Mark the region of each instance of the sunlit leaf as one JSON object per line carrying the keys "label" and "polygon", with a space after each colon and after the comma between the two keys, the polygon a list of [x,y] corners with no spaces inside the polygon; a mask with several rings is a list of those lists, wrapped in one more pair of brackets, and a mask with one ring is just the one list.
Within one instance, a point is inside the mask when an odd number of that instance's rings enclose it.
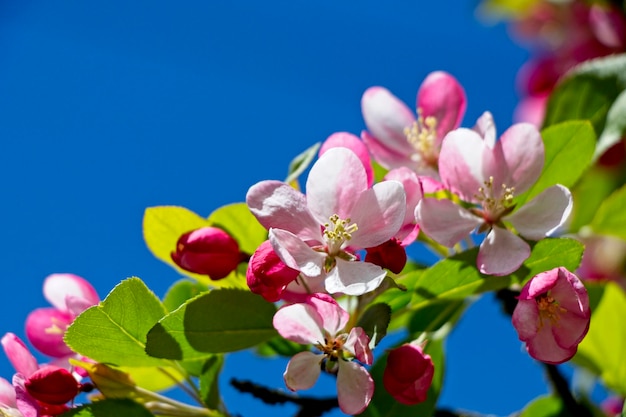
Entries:
{"label": "sunlit leaf", "polygon": [[598,234],[604,234],[626,239],[626,186],[623,186],[614,192],[601,204],[594,217],[591,223],[591,227],[594,232]]}
{"label": "sunlit leaf", "polygon": [[251,212],[245,203],[235,203],[218,208],[209,216],[208,220],[211,226],[218,227],[228,232],[238,243],[240,250],[250,255],[252,255],[259,245],[267,239],[268,232],[257,220]]}
{"label": "sunlit leaf", "polygon": [[542,396],[535,399],[525,406],[519,417],[573,417],[564,411],[561,399],[557,397],[548,395],[546,396]]}
{"label": "sunlit leaf", "polygon": [[145,352],[145,345],[147,332],[167,313],[160,301],[145,285],[139,278],[134,277],[124,280],[118,284],[100,304],[89,308],[79,315],[65,332],[65,341],[74,351],[99,362],[109,363],[121,366],[168,366],[168,362],[148,356]]}
{"label": "sunlit leaf", "polygon": [[248,291],[229,289],[221,289],[202,294],[186,303],[165,317],[148,332],[146,351],[152,356],[169,359],[186,360],[209,358],[210,354],[228,352],[249,348],[265,341],[277,335],[272,323],[276,307],[259,296]]}
{"label": "sunlit leaf", "polygon": [[142,405],[127,399],[104,399],[80,406],[67,412],[62,415],[64,417],[101,417],[122,416],[145,417],[153,417],[153,414]]}
{"label": "sunlit leaf", "polygon": [[208,290],[207,286],[195,281],[193,281],[186,279],[181,279],[173,284],[167,291],[163,299],[163,304],[167,311],[169,312],[173,311],[190,299],[195,297],[201,293]]}
{"label": "sunlit leaf", "polygon": [[288,174],[285,180],[286,183],[297,183],[298,178],[309,166],[313,160],[317,155],[319,149],[322,144],[318,142],[313,145],[300,154],[295,157],[290,163],[288,169]]}
{"label": "sunlit leaf", "polygon": [[578,353],[574,359],[583,361],[583,363],[590,363],[594,366],[590,370],[597,372],[605,385],[623,397],[626,397],[626,362],[624,355],[626,348],[626,328],[623,321],[626,316],[626,295],[621,287],[615,283],[607,283],[599,304],[592,313],[591,321],[588,333],[578,347]]}
{"label": "sunlit leaf", "polygon": [[545,161],[543,170],[537,182],[525,193],[514,201],[520,206],[549,187],[559,184],[569,188],[574,186],[590,164],[595,147],[595,134],[591,125],[585,121],[570,121],[557,124],[544,129],[542,133],[545,149]]}

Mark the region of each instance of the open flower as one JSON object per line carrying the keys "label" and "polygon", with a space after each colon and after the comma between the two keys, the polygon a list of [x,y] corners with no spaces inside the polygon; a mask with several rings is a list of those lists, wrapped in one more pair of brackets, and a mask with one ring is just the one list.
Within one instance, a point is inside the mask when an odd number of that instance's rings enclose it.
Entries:
{"label": "open flower", "polygon": [[475,229],[480,233],[488,233],[480,246],[477,263],[480,272],[491,275],[504,275],[514,272],[530,256],[530,246],[521,238],[508,229],[507,222],[522,236],[531,240],[539,240],[549,235],[563,224],[571,212],[572,200],[571,194],[565,186],[557,185],[548,188],[521,207],[515,207],[514,196],[530,189],[541,173],[544,161],[544,147],[539,131],[530,123],[515,124],[506,131],[496,143],[492,117],[486,112],[479,120],[474,130],[461,128],[449,133],[444,140],[440,157],[440,175],[445,186],[470,205],[469,209],[446,199],[425,198],[421,200],[416,209],[416,216],[422,230],[434,240],[448,247],[454,246]]}
{"label": "open flower", "polygon": [[369,338],[360,327],[352,328],[349,333],[343,331],[349,319],[349,314],[344,310],[329,295],[317,294],[308,297],[306,302],[288,305],[278,309],[272,323],[280,335],[289,340],[303,344],[312,344],[321,352],[317,354],[309,351],[297,353],[289,362],[284,375],[285,383],[290,390],[294,391],[312,388],[321,373],[322,368],[328,372],[337,374],[337,390],[339,406],[344,413],[352,415],[361,413],[368,405],[373,395],[374,383],[367,370],[352,358],[371,366],[373,359],[369,345]]}
{"label": "open flower", "polygon": [[442,70],[431,73],[425,78],[418,91],[416,103],[417,115],[401,101],[385,88],[376,86],[368,88],[363,95],[361,103],[363,117],[368,130],[362,132],[361,137],[368,147],[374,159],[384,167],[390,169],[405,166],[410,168],[419,174],[437,177],[437,163],[442,140],[447,133],[459,126],[466,110],[466,99],[464,90],[454,77]]}
{"label": "open flower", "polygon": [[91,284],[83,278],[76,275],[63,273],[64,274],[51,274],[44,280],[43,289],[44,296],[54,307],[39,308],[32,311],[26,319],[26,335],[28,339],[37,350],[49,356],[62,359],[73,356],[74,352],[69,349],[63,340],[66,329],[80,313],[89,307],[99,302],[99,296]]}
{"label": "open flower", "polygon": [[269,229],[269,239],[276,254],[289,267],[297,270],[306,276],[324,280],[326,292],[359,295],[373,290],[379,286],[387,273],[380,266],[360,261],[355,253],[360,249],[377,246],[394,237],[404,222],[406,206],[406,197],[402,184],[396,181],[384,181],[369,188],[366,172],[360,159],[350,150],[341,146],[327,150],[311,168],[306,185],[306,196],[286,183],[278,181],[263,181],[252,186],[247,193],[246,200],[251,211],[263,226]]}
{"label": "open flower", "polygon": [[431,357],[423,352],[422,347],[416,344],[412,344],[407,343],[389,352],[386,367],[383,374],[383,383],[385,388],[398,402],[408,405],[412,405],[420,403],[426,400],[428,391],[432,383],[434,372],[434,366]]}
{"label": "open flower", "polygon": [[577,350],[578,344],[582,341],[588,330],[590,321],[590,311],[587,291],[578,277],[563,267],[559,267],[537,275],[525,284],[518,298],[518,303],[512,315],[512,323],[518,333],[519,339],[525,342],[529,355],[540,361],[553,364],[563,363],[573,357]]}

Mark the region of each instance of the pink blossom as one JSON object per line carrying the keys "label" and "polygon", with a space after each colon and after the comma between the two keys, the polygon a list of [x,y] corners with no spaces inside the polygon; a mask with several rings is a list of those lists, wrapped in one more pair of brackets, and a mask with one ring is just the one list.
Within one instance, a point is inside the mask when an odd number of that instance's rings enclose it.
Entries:
{"label": "pink blossom", "polygon": [[391,170],[385,175],[384,180],[394,180],[399,181],[403,185],[406,195],[406,210],[404,219],[401,227],[395,237],[403,246],[407,246],[414,242],[418,235],[420,229],[414,215],[415,209],[423,197],[424,193],[422,183],[427,182],[433,184],[429,177],[420,177],[413,171],[406,167],[400,167]]}
{"label": "pink blossom", "polygon": [[246,273],[247,283],[251,291],[262,296],[267,300],[271,302],[278,301],[288,285],[298,277],[300,271],[290,268],[281,261],[274,251],[269,241],[264,241],[257,249],[250,259]]}
{"label": "pink blossom", "polygon": [[587,291],[578,277],[563,267],[559,267],[537,275],[525,284],[518,298],[518,303],[512,315],[512,323],[518,333],[519,339],[524,342],[530,356],[540,361],[553,364],[563,363],[573,357],[577,350],[578,344],[582,341],[588,330],[590,321],[590,312]]}
{"label": "pink blossom", "polygon": [[14,386],[4,378],[0,377],[0,415],[8,417],[21,417],[23,416],[17,407],[16,392]]}
{"label": "pink blossom", "polygon": [[237,268],[239,263],[247,259],[246,255],[241,253],[237,241],[224,231],[215,227],[203,227],[184,233],[177,241],[176,250],[171,253],[171,258],[180,268],[197,274],[208,275],[211,280],[218,280],[224,278]]}
{"label": "pink blossom", "polygon": [[383,383],[385,388],[398,402],[408,405],[412,405],[420,403],[426,400],[428,391],[432,383],[434,372],[434,366],[431,357],[423,352],[421,346],[408,343],[389,351],[386,367],[383,374]]}
{"label": "pink blossom", "polygon": [[440,147],[445,134],[459,126],[466,110],[466,99],[464,90],[454,77],[442,70],[431,73],[425,78],[418,91],[416,103],[417,115],[389,91],[382,87],[370,87],[364,93],[361,102],[362,114],[368,130],[362,132],[361,136],[376,161],[386,168],[390,169],[406,166],[421,175],[437,176],[437,163]]}
{"label": "pink blossom", "polygon": [[34,417],[56,415],[61,414],[69,409],[65,404],[76,396],[81,389],[81,385],[69,371],[54,365],[48,365],[40,366],[35,358],[20,338],[12,333],[6,333],[0,341],[7,357],[16,371],[13,380],[14,397],[10,394],[6,385],[2,386],[2,398],[0,398],[0,410],[2,410],[2,403],[14,412],[18,409],[19,413],[15,416]]}
{"label": "pink blossom", "polygon": [[466,208],[448,199],[427,198],[420,201],[415,213],[422,230],[434,240],[451,248],[475,229],[480,233],[487,233],[479,249],[477,264],[480,272],[491,275],[505,275],[513,272],[530,256],[530,245],[508,229],[510,224],[524,239],[539,240],[549,235],[562,225],[570,213],[572,204],[571,192],[565,187],[557,185],[548,188],[521,207],[516,207],[514,197],[529,189],[538,178],[543,168],[544,154],[543,142],[538,131],[532,124],[522,123],[511,126],[497,142],[491,114],[487,113],[481,117],[473,130],[460,128],[448,134],[443,143],[440,158],[440,173],[442,181],[446,187],[472,206]]}
{"label": "pink blossom", "polygon": [[317,354],[309,351],[297,353],[288,364],[284,376],[286,386],[293,391],[311,388],[317,380],[323,367],[325,371],[337,374],[337,388],[339,407],[344,413],[352,415],[361,413],[368,405],[373,395],[374,383],[367,370],[361,364],[351,359],[355,359],[367,365],[371,365],[373,361],[372,353],[369,347],[369,338],[360,327],[352,328],[349,333],[343,331],[349,319],[349,314],[344,310],[329,295],[317,294],[307,298],[306,302],[283,306],[276,313],[273,320],[274,326],[281,336],[297,343],[314,345],[321,353]]}
{"label": "pink blossom", "polygon": [[269,239],[275,252],[286,265],[299,271],[307,277],[323,279],[327,292],[359,295],[373,290],[381,283],[387,272],[379,266],[361,261],[355,253],[360,249],[376,246],[394,237],[402,225],[406,208],[406,197],[402,184],[396,181],[384,181],[368,188],[367,175],[362,163],[354,153],[347,148],[337,147],[326,151],[311,168],[306,185],[306,196],[286,183],[277,181],[263,181],[252,186],[247,193],[246,200],[251,211],[263,226],[269,229]]}
{"label": "pink blossom", "polygon": [[373,169],[368,149],[364,142],[354,135],[347,132],[337,132],[330,135],[322,144],[319,150],[319,156],[323,155],[329,149],[337,147],[344,147],[352,150],[362,163],[365,169],[367,176],[367,182],[369,187],[373,186],[374,178]]}
{"label": "pink blossom", "polygon": [[72,274],[51,274],[45,280],[43,286],[44,297],[52,304],[52,308],[40,308],[31,312],[26,320],[26,335],[28,339],[36,349],[49,356],[56,358],[66,358],[75,354],[64,344],[63,337],[66,329],[80,313],[89,307],[99,302],[98,294],[90,283],[83,278]]}

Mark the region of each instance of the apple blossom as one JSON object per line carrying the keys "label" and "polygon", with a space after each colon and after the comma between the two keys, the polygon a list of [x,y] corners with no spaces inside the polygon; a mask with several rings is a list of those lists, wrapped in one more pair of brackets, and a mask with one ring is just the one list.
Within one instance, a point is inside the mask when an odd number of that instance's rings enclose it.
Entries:
{"label": "apple blossom", "polygon": [[264,241],[256,250],[249,261],[246,273],[247,283],[251,291],[264,297],[267,301],[274,302],[280,299],[281,295],[288,285],[298,277],[300,271],[287,267],[275,253],[269,241]]}
{"label": "apple blossom", "polygon": [[524,342],[530,356],[540,361],[553,364],[563,363],[573,357],[577,350],[578,344],[582,341],[588,330],[590,322],[590,312],[588,295],[584,286],[578,277],[563,267],[558,267],[535,276],[524,285],[518,298],[518,302],[512,316],[512,323],[518,333],[519,339]]}
{"label": "apple blossom", "polygon": [[405,166],[410,168],[419,174],[437,177],[437,164],[440,146],[445,134],[459,126],[466,110],[466,99],[464,89],[453,76],[443,71],[434,71],[426,77],[419,88],[416,102],[417,116],[403,103],[384,87],[369,87],[363,95],[361,102],[362,114],[368,130],[362,132],[361,137],[368,147],[374,159],[384,167],[390,169]]}
{"label": "apple blossom", "polygon": [[67,347],[63,339],[66,329],[80,313],[89,307],[99,302],[99,296],[91,284],[83,278],[73,274],[63,274],[51,274],[44,280],[43,291],[45,298],[51,303],[53,307],[35,309],[29,314],[26,320],[26,336],[35,348],[46,355],[56,358],[67,358],[75,354]]}
{"label": "apple blossom", "polygon": [[184,233],[177,241],[176,250],[171,253],[171,258],[180,268],[197,274],[208,275],[211,280],[218,280],[224,278],[237,268],[238,264],[249,257],[241,252],[237,241],[222,229],[207,226]]}
{"label": "apple blossom", "polygon": [[352,151],[342,146],[326,150],[311,168],[306,184],[306,195],[281,181],[262,181],[252,186],[247,193],[246,200],[251,211],[263,226],[269,229],[269,239],[275,252],[286,265],[301,272],[304,276],[323,279],[327,292],[358,295],[371,291],[379,286],[386,274],[380,266],[360,261],[355,252],[360,249],[377,246],[394,237],[402,225],[406,208],[406,197],[402,184],[396,181],[384,181],[368,188],[367,176],[362,163]]}
{"label": "apple blossom", "polygon": [[356,156],[360,159],[365,169],[367,176],[367,182],[369,187],[373,186],[374,178],[374,174],[369,151],[365,143],[356,136],[347,132],[337,132],[330,135],[322,144],[317,155],[319,156],[323,155],[329,149],[337,147],[344,147],[349,149],[354,152]]}
{"label": "apple blossom", "polygon": [[411,344],[407,343],[390,351],[388,355],[386,367],[383,374],[383,383],[386,390],[399,402],[406,405],[412,405],[420,403],[426,400],[428,391],[432,383],[434,372],[434,366],[431,357],[423,352],[422,347],[416,344]]}
{"label": "apple blossom", "polygon": [[354,359],[371,366],[373,359],[369,345],[369,338],[361,327],[353,327],[348,333],[344,329],[349,319],[349,314],[336,303],[330,296],[323,294],[316,294],[306,298],[306,302],[286,305],[280,308],[274,315],[273,324],[280,335],[289,340],[297,343],[314,345],[321,353],[317,354],[309,351],[301,352],[292,357],[287,366],[284,376],[286,386],[293,391],[308,389],[314,385],[320,375],[322,368],[328,372],[337,374],[337,388],[339,407],[344,413],[352,415],[361,413],[368,405],[374,392],[374,382],[366,369]]}
{"label": "apple blossom", "polygon": [[467,208],[447,199],[425,198],[420,201],[415,212],[418,222],[425,233],[440,244],[451,247],[466,237],[475,229],[480,233],[487,233],[479,249],[477,264],[480,272],[491,275],[504,275],[514,272],[530,256],[530,247],[527,242],[509,230],[508,222],[524,239],[539,240],[551,234],[563,224],[569,215],[572,205],[571,193],[565,186],[557,185],[548,188],[521,207],[516,207],[514,197],[529,189],[539,177],[544,164],[544,148],[540,133],[532,124],[522,123],[511,126],[497,142],[491,114],[487,112],[481,117],[473,130],[461,128],[449,133],[444,140],[440,156],[440,173],[443,184],[471,207]]}

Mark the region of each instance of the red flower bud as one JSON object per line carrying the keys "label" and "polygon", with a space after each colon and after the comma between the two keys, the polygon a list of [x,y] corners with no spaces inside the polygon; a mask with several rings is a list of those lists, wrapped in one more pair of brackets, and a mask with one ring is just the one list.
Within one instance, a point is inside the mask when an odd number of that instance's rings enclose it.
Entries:
{"label": "red flower bud", "polygon": [[405,344],[389,352],[386,366],[383,376],[383,384],[386,390],[399,402],[406,405],[412,405],[420,403],[426,400],[428,391],[431,385],[434,374],[434,366],[430,356],[424,353],[421,347],[413,344]]}
{"label": "red flower bud", "polygon": [[223,278],[230,274],[244,258],[243,254],[240,252],[238,244],[233,238],[224,231],[218,228],[212,227],[204,227],[183,234],[178,240],[175,251],[171,253],[172,260],[181,268],[190,272],[209,276],[212,280],[218,280]]}
{"label": "red flower bud", "polygon": [[262,296],[268,301],[273,302],[279,300],[287,285],[297,278],[299,271],[292,269],[284,264],[274,251],[269,241],[264,241],[257,249],[250,259],[246,273],[247,283],[251,291]]}
{"label": "red flower bud", "polygon": [[397,274],[402,271],[407,261],[407,256],[405,248],[400,243],[398,239],[393,238],[375,247],[369,248],[366,249],[367,253],[364,261],[378,265],[383,268],[387,268],[392,272]]}
{"label": "red flower bud", "polygon": [[25,387],[28,393],[34,398],[45,405],[62,405],[73,399],[80,392],[80,384],[68,370],[52,365],[48,365],[39,369],[28,378],[25,382]]}

